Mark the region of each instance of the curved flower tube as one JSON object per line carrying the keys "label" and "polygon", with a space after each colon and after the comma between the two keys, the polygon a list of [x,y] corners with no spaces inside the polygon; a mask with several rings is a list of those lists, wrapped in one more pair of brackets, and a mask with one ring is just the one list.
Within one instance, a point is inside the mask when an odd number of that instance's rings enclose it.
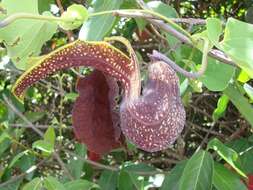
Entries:
{"label": "curved flower tube", "polygon": [[[121,146],[123,140],[120,129],[126,137],[140,148],[146,151],[152,152],[164,149],[174,142],[183,129],[185,120],[185,112],[180,99],[178,81],[175,71],[163,62],[155,62],[150,65],[149,70],[148,80],[141,96],[140,90],[140,73],[135,55],[129,44],[125,44],[126,40],[119,40],[129,47],[130,58],[107,42],[87,42],[79,40],[62,47],[51,53],[23,74],[18,80],[13,89],[13,93],[22,100],[25,89],[37,81],[59,70],[71,67],[84,66],[90,66],[96,69],[90,76],[78,80],[77,89],[79,96],[76,101],[73,112],[73,123],[75,135],[81,142],[85,143],[90,151],[100,154],[104,154],[114,148]],[[117,81],[121,82],[124,92],[123,99],[121,103],[119,114],[114,108],[116,104],[114,98],[117,94]]]}

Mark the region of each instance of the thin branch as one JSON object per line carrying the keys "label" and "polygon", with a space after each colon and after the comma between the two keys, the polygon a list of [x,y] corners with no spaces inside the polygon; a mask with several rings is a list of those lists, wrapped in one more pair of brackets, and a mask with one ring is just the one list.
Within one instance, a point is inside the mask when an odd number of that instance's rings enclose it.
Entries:
{"label": "thin branch", "polygon": [[[82,157],[70,151],[66,150],[64,151],[71,155],[85,162],[86,163],[87,163],[101,169],[104,169],[112,171],[120,171],[120,168],[116,166],[110,166],[106,165],[96,162],[93,161]],[[149,176],[159,174],[163,174],[168,172],[166,172],[157,170],[157,171],[146,172],[136,171],[130,171],[139,175],[145,176]]]}
{"label": "thin branch", "polygon": [[153,60],[158,60],[162,61],[166,63],[173,69],[177,72],[178,72],[185,76],[189,78],[198,78],[202,76],[206,70],[208,61],[207,56],[207,52],[205,52],[208,47],[208,43],[205,43],[204,51],[202,61],[201,67],[197,72],[193,73],[189,72],[185,70],[179,66],[173,61],[165,55],[155,50],[154,49],[153,54],[150,54],[149,57]]}
{"label": "thin branch", "polygon": [[39,136],[43,138],[44,135],[42,131],[37,128],[22,114],[10,101],[4,94],[3,97],[4,101],[11,110],[16,114],[26,123],[30,126],[31,126],[31,127]]}
{"label": "thin branch", "polygon": [[[44,135],[42,131],[37,128],[15,107],[8,99],[4,94],[3,96],[4,100],[8,107],[24,121],[27,125],[31,126],[31,127],[42,139],[44,136]],[[73,180],[74,179],[72,175],[70,173],[66,167],[64,163],[61,159],[59,155],[55,152],[52,153],[53,156],[58,162],[61,166],[64,171],[69,178],[69,179]]]}
{"label": "thin branch", "polygon": [[25,172],[17,176],[13,177],[7,181],[3,183],[0,184],[0,188],[2,188],[15,182],[18,181],[18,180],[23,178],[35,170],[40,166],[44,164],[48,159],[45,159],[39,162],[39,163],[34,166],[32,166]]}

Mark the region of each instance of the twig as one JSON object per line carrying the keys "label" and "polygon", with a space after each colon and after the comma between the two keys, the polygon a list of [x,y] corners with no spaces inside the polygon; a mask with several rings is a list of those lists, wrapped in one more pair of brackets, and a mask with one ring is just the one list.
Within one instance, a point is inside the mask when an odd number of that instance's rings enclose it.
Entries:
{"label": "twig", "polygon": [[39,136],[43,138],[43,132],[41,131],[32,124],[22,113],[18,110],[17,109],[8,99],[5,94],[4,96],[3,94],[3,98],[8,107],[16,114],[26,123],[30,126],[31,126],[31,127]]}
{"label": "twig", "polygon": [[[148,21],[166,31],[171,34],[178,39],[183,42],[191,46],[193,45],[190,39],[186,36],[165,23],[161,21],[152,19],[148,19]],[[210,56],[224,63],[236,66],[236,64],[228,57],[222,52],[218,50],[213,50],[209,51],[209,56]],[[196,23],[205,24],[205,21],[203,20],[198,20],[188,19],[188,22],[191,23]],[[137,3],[143,8],[147,8],[147,6],[143,0],[136,0]],[[186,21],[186,19],[176,20],[179,21]],[[176,22],[175,20],[172,21]]]}
{"label": "twig", "polygon": [[[32,128],[33,126],[34,125],[30,125],[18,124],[9,124],[7,125],[11,127],[24,128]],[[49,126],[49,125],[35,125],[36,128],[43,129],[47,129]],[[73,127],[71,126],[69,126],[66,128],[63,129],[71,129],[72,131]],[[50,126],[51,127],[52,127],[56,129],[59,127],[55,126]]]}
{"label": "twig", "polygon": [[[109,170],[112,171],[120,171],[120,168],[115,166],[114,167],[105,165],[97,162],[91,161],[93,160],[86,159],[70,151],[66,150],[64,151],[71,155],[85,162],[86,163],[90,164],[98,168],[103,169]],[[134,171],[130,171],[134,173],[135,173],[139,175],[147,176],[154,175],[158,174],[167,173],[167,172],[157,170],[157,171],[146,172]]]}

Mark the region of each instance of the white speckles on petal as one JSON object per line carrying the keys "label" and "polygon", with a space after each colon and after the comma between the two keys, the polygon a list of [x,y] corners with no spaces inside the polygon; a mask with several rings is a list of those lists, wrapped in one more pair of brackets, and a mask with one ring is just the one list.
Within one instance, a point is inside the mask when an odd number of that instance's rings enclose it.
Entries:
{"label": "white speckles on petal", "polygon": [[179,94],[178,79],[175,72],[167,65],[161,62],[153,63],[149,68],[149,79],[146,86],[143,91],[143,96],[132,102],[123,102],[121,106],[121,125],[124,135],[141,149],[150,152],[158,151],[166,148],[173,143],[184,128],[185,118],[185,111],[180,99]]}

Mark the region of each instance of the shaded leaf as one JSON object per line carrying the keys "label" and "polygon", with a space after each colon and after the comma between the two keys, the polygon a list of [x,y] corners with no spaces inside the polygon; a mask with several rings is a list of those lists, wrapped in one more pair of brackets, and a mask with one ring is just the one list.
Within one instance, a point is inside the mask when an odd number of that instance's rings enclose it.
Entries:
{"label": "shaded leaf", "polygon": [[230,84],[224,91],[224,95],[225,93],[240,112],[246,120],[250,123],[251,127],[253,127],[253,116],[252,118],[253,112],[253,108],[251,104],[249,104],[248,100],[245,98],[235,86]]}
{"label": "shaded leaf", "polygon": [[108,171],[110,170],[106,171],[107,170],[103,171],[99,179],[98,183],[101,188],[101,189],[106,190],[116,190],[117,186],[118,177],[118,173],[113,171]]}
{"label": "shaded leaf", "polygon": [[180,179],[179,189],[182,190],[210,190],[212,185],[213,169],[213,161],[212,157],[208,152],[201,150],[200,150],[191,157],[188,161],[185,167],[182,175]]}
{"label": "shaded leaf", "polygon": [[24,186],[22,189],[23,190],[41,190],[42,186],[42,182],[40,178],[36,177],[38,178],[35,178]]}
{"label": "shaded leaf", "polygon": [[48,190],[67,190],[63,184],[61,183],[55,178],[51,176],[49,176],[45,178],[44,181],[44,187]]}
{"label": "shaded leaf", "polygon": [[179,189],[179,185],[180,179],[182,175],[187,162],[188,161],[183,161],[179,163],[170,171],[170,173],[166,175],[164,180],[163,182],[160,190],[177,190]]}
{"label": "shaded leaf", "polygon": [[214,150],[229,164],[241,175],[244,177],[246,177],[246,176],[241,169],[241,166],[239,165],[238,158],[239,158],[237,152],[232,149],[228,147],[218,140],[219,139],[214,138],[213,140],[209,141],[208,146],[209,149],[213,149]]}
{"label": "shaded leaf", "polygon": [[213,183],[217,190],[247,190],[246,186],[243,183],[238,176],[234,174],[222,165],[217,163],[215,163],[214,166],[214,172],[213,179]]}
{"label": "shaded leaf", "polygon": [[[79,179],[81,176],[83,172],[84,161],[78,158],[73,156],[73,157],[70,158],[67,167],[69,170],[71,174],[75,179]],[[86,147],[82,144],[77,143],[75,146],[75,154],[81,157],[85,158],[86,152]]]}

